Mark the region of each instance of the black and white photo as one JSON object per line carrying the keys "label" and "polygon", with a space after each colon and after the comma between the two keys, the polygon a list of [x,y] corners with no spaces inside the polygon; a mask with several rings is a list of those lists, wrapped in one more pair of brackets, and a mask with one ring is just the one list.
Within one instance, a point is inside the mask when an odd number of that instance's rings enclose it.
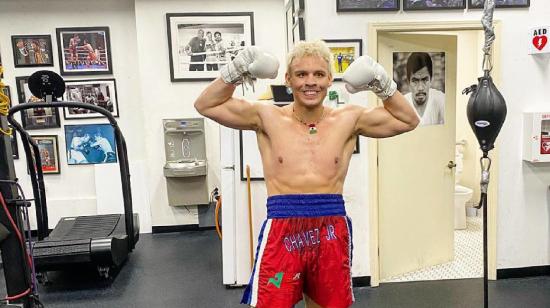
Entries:
{"label": "black and white photo", "polygon": [[228,63],[243,49],[248,46],[254,45],[253,16],[252,11],[242,13],[170,13],[166,15],[167,21],[168,39],[171,79],[172,81],[213,80],[218,76],[220,68]]}
{"label": "black and white photo", "polygon": [[[73,102],[85,103],[99,107],[101,107],[110,112],[114,116],[118,118],[119,114],[115,79],[98,79],[96,80],[71,80],[65,82],[66,89],[65,91],[63,100]],[[80,108],[67,107],[63,109],[65,119],[100,118],[104,117],[103,115],[91,110]]]}
{"label": "black and white photo", "polygon": [[445,123],[445,52],[393,52],[393,78],[397,85],[397,88],[414,107],[421,120],[419,125],[440,125]]}
{"label": "black and white photo", "polygon": [[[39,129],[54,128],[60,127],[60,123],[59,112],[57,108],[33,108],[21,111],[22,126],[27,130]],[[29,103],[44,102],[44,100],[37,97],[32,94],[28,86],[28,76],[24,77],[16,77],[17,91],[20,104]]]}
{"label": "black and white photo", "polygon": [[400,0],[336,0],[337,4],[337,12],[363,11],[398,11],[400,8]]}

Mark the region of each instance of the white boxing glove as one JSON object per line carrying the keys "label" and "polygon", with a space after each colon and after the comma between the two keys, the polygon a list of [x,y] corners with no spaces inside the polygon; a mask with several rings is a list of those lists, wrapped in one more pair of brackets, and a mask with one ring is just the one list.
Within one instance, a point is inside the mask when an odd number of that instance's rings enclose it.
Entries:
{"label": "white boxing glove", "polygon": [[256,46],[251,46],[240,51],[234,59],[229,63],[221,68],[220,73],[221,73],[221,77],[225,83],[234,84],[242,82],[244,74],[249,76],[264,79],[273,79],[277,77],[279,62],[277,58]]}
{"label": "white boxing glove", "polygon": [[374,92],[377,96],[383,100],[385,100],[394,94],[397,88],[396,83],[388,75],[384,68],[378,63],[368,56],[361,56],[350,65],[346,70],[343,76],[343,80],[346,84],[346,89],[351,93],[355,93],[361,91],[370,90]]}

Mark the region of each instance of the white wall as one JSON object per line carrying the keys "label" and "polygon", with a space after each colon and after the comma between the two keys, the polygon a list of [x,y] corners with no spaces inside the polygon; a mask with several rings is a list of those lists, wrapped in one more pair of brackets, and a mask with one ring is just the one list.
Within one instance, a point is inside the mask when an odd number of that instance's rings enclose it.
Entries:
{"label": "white wall", "polygon": [[[501,82],[498,86],[507,101],[508,117],[499,137],[499,172],[497,255],[497,268],[525,267],[550,264],[549,212],[550,196],[548,188],[550,181],[550,167],[546,164],[528,164],[521,161],[521,138],[522,122],[521,113],[526,110],[549,110],[550,86],[549,58],[543,56],[537,57],[528,55],[529,29],[536,26],[547,25],[550,11],[545,0],[532,0],[530,9],[497,9],[494,18],[502,21],[501,54]],[[411,21],[480,20],[481,10],[435,11],[416,12],[336,13],[336,1],[328,0],[319,1],[306,1],[306,39],[325,38],[338,38],[345,39],[362,38],[367,48],[367,23],[372,22]],[[327,20],[332,25],[338,26],[327,26]]]}
{"label": "white wall", "polygon": [[[5,67],[4,82],[10,86],[13,103],[18,105],[15,77],[28,76],[39,69],[47,69],[59,72],[59,64],[57,53],[56,27],[109,26],[112,51],[113,75],[81,76],[64,77],[68,80],[73,80],[101,78],[115,78],[116,82],[120,116],[118,120],[127,142],[129,160],[138,163],[145,159],[144,149],[147,145],[143,142],[142,133],[144,120],[141,96],[135,85],[139,84],[139,73],[137,64],[135,18],[133,1],[127,0],[123,1],[101,0],[88,1],[80,0],[71,1],[53,0],[47,2],[38,0],[6,0],[0,2],[0,52],[2,56],[2,63]],[[93,165],[81,166],[68,166],[66,162],[64,130],[60,128],[29,131],[33,135],[57,135],[59,142],[61,175],[45,175],[46,190],[48,195],[49,227],[53,228],[61,216],[96,214],[96,191]],[[14,68],[11,44],[11,35],[24,35],[27,34],[51,34],[55,67],[27,68]],[[21,142],[19,142],[20,159],[15,161],[16,171],[26,192],[28,198],[32,198],[32,189],[28,179],[23,150]],[[72,124],[105,122],[105,120],[63,120],[63,114],[60,110],[61,125]]]}

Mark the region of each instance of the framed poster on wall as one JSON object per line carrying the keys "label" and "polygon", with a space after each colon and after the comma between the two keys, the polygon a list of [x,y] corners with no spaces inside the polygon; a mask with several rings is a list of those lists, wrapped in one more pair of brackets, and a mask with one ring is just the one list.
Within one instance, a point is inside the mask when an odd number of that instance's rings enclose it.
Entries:
{"label": "framed poster on wall", "polygon": [[[495,7],[498,8],[518,8],[529,7],[530,5],[530,0],[495,0]],[[484,0],[468,0],[468,8],[479,9],[483,9],[484,7]]]}
{"label": "framed poster on wall", "polygon": [[341,81],[344,73],[348,66],[359,57],[362,56],[362,39],[354,39],[336,40],[328,39],[324,40],[329,48],[329,49],[333,58],[334,81]]}
{"label": "framed poster on wall", "polygon": [[213,80],[219,76],[219,70],[230,61],[243,49],[248,46],[254,45],[254,21],[252,12],[239,12],[235,13],[170,13],[166,14],[171,81],[206,81]]}
{"label": "framed poster on wall", "polygon": [[403,0],[403,10],[407,11],[408,10],[434,10],[457,9],[464,9],[466,6],[466,0],[441,0],[437,1],[429,0]]}
{"label": "framed poster on wall", "polygon": [[59,156],[58,139],[56,135],[50,135],[46,136],[31,136],[38,146],[40,157],[41,158],[42,172],[45,174],[60,174],[59,161]]}
{"label": "framed poster on wall", "polygon": [[[60,127],[60,123],[59,112],[57,108],[34,108],[21,111],[22,126],[27,130],[39,129],[54,128]],[[28,103],[44,102],[44,100],[38,98],[32,94],[28,86],[28,76],[24,77],[16,77],[16,81],[19,104]]]}
{"label": "framed poster on wall", "polygon": [[400,4],[399,0],[336,0],[337,4],[337,12],[342,12],[365,11],[398,11],[400,8]]}
{"label": "framed poster on wall", "polygon": [[75,27],[71,28],[56,28],[60,70],[61,75],[85,75],[112,74],[112,66],[109,27]]}
{"label": "framed poster on wall", "polygon": [[53,66],[53,60],[51,36],[49,35],[14,35],[11,37],[14,60],[14,65],[16,68],[23,67],[30,67]]}
{"label": "framed poster on wall", "polygon": [[[103,108],[110,112],[115,117],[119,116],[115,79],[97,79],[93,80],[67,80],[65,83],[66,89],[62,100],[74,102],[85,103]],[[65,107],[63,108],[64,118],[68,120],[72,119],[95,118],[103,118],[104,116],[94,111],[80,108]]]}

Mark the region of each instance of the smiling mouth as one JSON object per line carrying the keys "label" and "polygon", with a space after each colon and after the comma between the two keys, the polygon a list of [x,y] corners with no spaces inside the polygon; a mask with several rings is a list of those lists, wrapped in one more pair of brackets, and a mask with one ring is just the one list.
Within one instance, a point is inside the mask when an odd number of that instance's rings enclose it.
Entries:
{"label": "smiling mouth", "polygon": [[303,92],[305,96],[317,96],[317,95],[319,91],[313,90],[303,90],[305,91],[301,91]]}

